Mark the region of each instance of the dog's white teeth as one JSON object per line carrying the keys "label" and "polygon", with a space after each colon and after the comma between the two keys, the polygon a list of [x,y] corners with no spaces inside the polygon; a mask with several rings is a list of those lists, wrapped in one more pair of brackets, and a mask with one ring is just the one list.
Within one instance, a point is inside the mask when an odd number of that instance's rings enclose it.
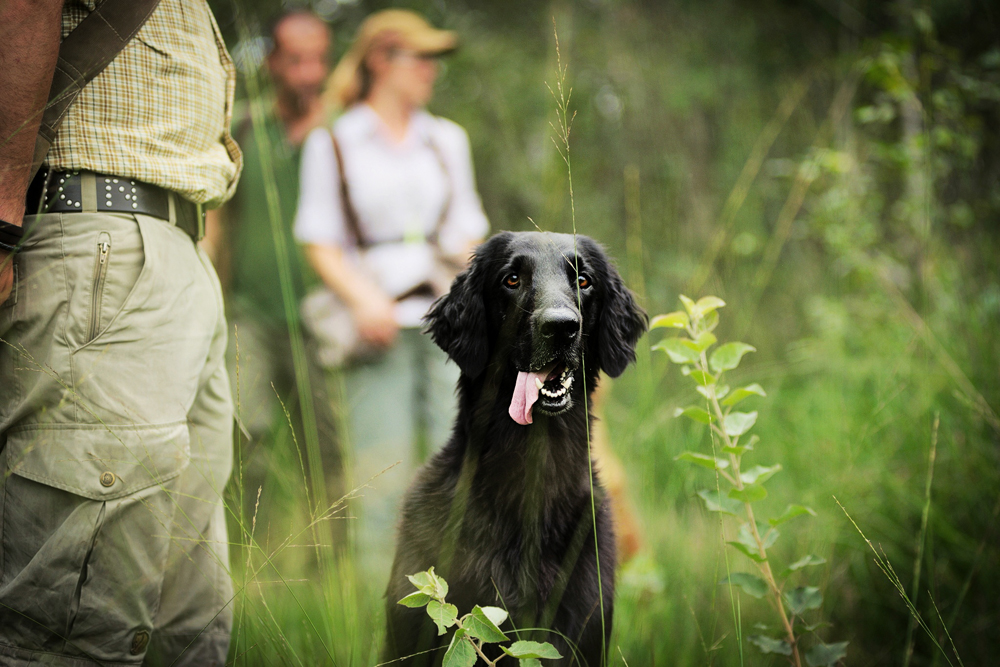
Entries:
{"label": "dog's white teeth", "polygon": [[566,389],[568,389],[572,383],[572,376],[568,376],[561,382],[562,386]]}
{"label": "dog's white teeth", "polygon": [[535,377],[534,380],[537,388],[540,390],[543,388],[543,382],[537,377]]}
{"label": "dog's white teeth", "polygon": [[554,399],[559,398],[565,395],[567,390],[564,388],[560,389],[557,391],[553,391],[547,388],[541,388],[540,393],[544,396]]}

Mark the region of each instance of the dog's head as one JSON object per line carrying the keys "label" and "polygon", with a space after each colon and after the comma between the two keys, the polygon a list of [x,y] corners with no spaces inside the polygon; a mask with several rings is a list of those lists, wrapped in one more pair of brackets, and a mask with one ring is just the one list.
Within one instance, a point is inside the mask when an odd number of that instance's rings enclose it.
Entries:
{"label": "dog's head", "polygon": [[647,327],[647,318],[600,246],[588,237],[557,234],[507,232],[495,235],[479,247],[469,268],[455,279],[449,294],[438,300],[426,317],[427,328],[436,343],[458,364],[464,376],[473,380],[482,374],[493,356],[517,375],[509,413],[520,424],[530,423],[532,406],[551,416],[569,409],[582,391],[584,362],[591,381],[600,369],[615,378],[635,359],[635,344]]}

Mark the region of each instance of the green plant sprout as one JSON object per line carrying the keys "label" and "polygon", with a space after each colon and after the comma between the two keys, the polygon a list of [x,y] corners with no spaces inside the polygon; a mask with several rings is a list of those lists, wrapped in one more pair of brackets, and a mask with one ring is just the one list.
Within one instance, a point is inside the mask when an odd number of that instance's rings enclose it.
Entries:
{"label": "green plant sprout", "polygon": [[[698,493],[709,511],[735,517],[739,522],[736,540],[726,542],[756,564],[758,573],[734,572],[720,582],[738,587],[745,593],[757,599],[768,598],[780,618],[784,636],[777,638],[760,634],[747,638],[763,652],[787,656],[796,667],[801,667],[800,640],[796,626],[805,613],[820,608],[823,598],[818,588],[804,585],[785,591],[789,578],[803,568],[826,563],[825,559],[812,555],[803,556],[775,576],[767,551],[779,538],[778,526],[803,515],[815,516],[815,510],[803,505],[791,504],[778,516],[761,523],[756,520],[752,504],[768,496],[764,483],[782,469],[780,464],[742,468],[742,456],[754,451],[760,438],[747,434],[757,421],[758,413],[737,411],[733,408],[748,398],[767,396],[760,384],[754,383],[734,389],[723,383],[724,373],[738,367],[744,355],[756,349],[740,341],[721,344],[708,354],[718,341],[713,332],[719,321],[718,310],[726,304],[716,296],[705,296],[696,302],[681,294],[684,309],[652,318],[650,328],[681,329],[688,335],[661,339],[652,349],[665,352],[673,363],[681,365],[681,372],[695,383],[695,389],[705,400],[705,407],[693,405],[677,409],[675,416],[684,416],[710,427],[712,435],[713,455],[687,451],[675,458],[715,471],[717,481],[716,490],[703,490]],[[846,656],[847,642],[828,644],[819,641],[806,652],[805,659],[810,667],[832,666]],[[813,633],[820,624],[807,625],[803,623],[800,630]],[[721,441],[723,457],[717,456],[717,437]],[[728,483],[729,489],[724,493],[719,479]]]}
{"label": "green plant sprout", "polygon": [[558,659],[562,657],[556,648],[547,642],[515,641],[509,647],[499,646],[503,653],[491,661],[483,652],[484,644],[505,642],[511,639],[499,628],[509,616],[503,608],[476,605],[471,612],[459,618],[457,607],[445,601],[448,591],[448,583],[431,568],[426,571],[407,576],[417,591],[399,600],[398,604],[413,608],[425,607],[428,614],[437,627],[439,637],[454,625],[456,629],[444,657],[442,667],[473,667],[478,657],[491,667],[495,666],[502,658],[509,656],[519,660],[520,667],[541,667],[540,659]]}

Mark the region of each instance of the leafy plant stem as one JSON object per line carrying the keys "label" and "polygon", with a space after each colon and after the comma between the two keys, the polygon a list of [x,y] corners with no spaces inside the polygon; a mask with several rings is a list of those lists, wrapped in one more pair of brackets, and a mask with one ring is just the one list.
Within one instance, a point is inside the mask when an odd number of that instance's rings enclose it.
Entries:
{"label": "leafy plant stem", "polygon": [[[774,606],[779,615],[789,644],[792,650],[792,662],[797,667],[802,667],[794,630],[793,621],[789,619],[782,600],[781,591],[777,584],[768,560],[764,541],[759,532],[751,503],[745,501],[744,505],[751,533],[755,542],[762,561],[757,565],[768,586]],[[721,472],[738,489],[742,491],[745,486],[740,475],[740,456],[730,452],[729,458],[732,469],[732,476]],[[724,424],[726,414],[720,404],[713,386],[709,393],[711,406],[718,424]],[[712,427],[728,448],[734,447],[736,443],[724,428],[719,428],[715,423]],[[706,374],[710,371],[706,351],[701,351],[698,360],[695,364],[696,368]],[[687,328],[693,339],[698,336],[690,324]]]}

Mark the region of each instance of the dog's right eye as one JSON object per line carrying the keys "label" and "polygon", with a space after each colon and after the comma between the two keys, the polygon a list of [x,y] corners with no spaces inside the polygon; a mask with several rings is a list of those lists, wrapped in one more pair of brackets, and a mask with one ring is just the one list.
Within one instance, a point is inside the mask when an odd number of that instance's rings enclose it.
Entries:
{"label": "dog's right eye", "polygon": [[519,286],[520,279],[518,275],[514,273],[510,273],[504,278],[503,283],[506,287],[511,288],[515,288]]}

